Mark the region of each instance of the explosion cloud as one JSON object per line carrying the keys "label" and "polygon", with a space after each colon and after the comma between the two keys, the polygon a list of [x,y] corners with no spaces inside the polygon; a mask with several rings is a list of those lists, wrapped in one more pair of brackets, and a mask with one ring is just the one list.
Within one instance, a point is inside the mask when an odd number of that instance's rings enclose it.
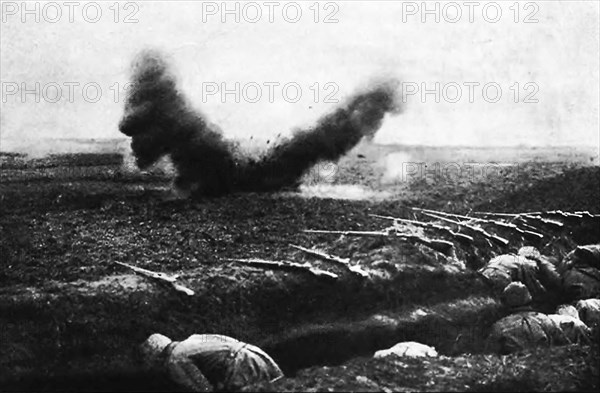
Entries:
{"label": "explosion cloud", "polygon": [[147,168],[165,155],[169,155],[177,171],[175,184],[178,188],[189,191],[192,196],[217,195],[238,191],[272,191],[298,186],[302,175],[321,160],[336,161],[365,138],[372,138],[381,125],[386,113],[398,112],[399,108],[395,99],[394,83],[381,84],[354,95],[345,105],[320,119],[314,127],[296,132],[289,138],[267,151],[261,158],[255,159],[241,155],[233,142],[225,139],[219,129],[207,121],[198,111],[193,108],[177,88],[176,81],[167,64],[160,54],[152,51],[145,51],[138,56],[133,64],[132,86],[126,102],[124,116],[119,125],[120,131],[133,139],[131,145],[138,167]]}

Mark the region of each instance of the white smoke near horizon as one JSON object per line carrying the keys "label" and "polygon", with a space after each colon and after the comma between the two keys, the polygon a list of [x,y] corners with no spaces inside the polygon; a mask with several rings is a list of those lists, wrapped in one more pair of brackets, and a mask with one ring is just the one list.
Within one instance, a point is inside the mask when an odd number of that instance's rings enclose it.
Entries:
{"label": "white smoke near horizon", "polygon": [[299,195],[305,198],[333,199],[357,201],[360,200],[367,200],[374,201],[383,200],[391,197],[392,193],[385,191],[376,191],[363,186],[350,184],[325,184],[324,183],[311,185],[303,184],[299,187],[298,194],[295,193],[291,195]]}

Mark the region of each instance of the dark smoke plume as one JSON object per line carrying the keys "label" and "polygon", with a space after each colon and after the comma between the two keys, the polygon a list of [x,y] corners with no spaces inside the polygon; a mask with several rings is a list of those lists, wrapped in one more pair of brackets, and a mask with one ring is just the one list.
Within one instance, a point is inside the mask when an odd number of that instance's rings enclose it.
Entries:
{"label": "dark smoke plume", "polygon": [[132,138],[132,147],[138,167],[146,168],[165,155],[169,155],[178,173],[175,182],[177,187],[189,191],[194,195],[218,195],[236,191],[271,191],[298,186],[302,175],[319,161],[327,160],[336,161],[360,142],[363,137],[372,138],[380,126],[386,113],[398,111],[393,84],[382,84],[355,95],[342,107],[320,119],[314,127],[299,131],[268,151],[259,159],[241,156],[234,143],[225,139],[217,127],[210,124],[197,110],[193,109],[179,90],[166,62],[157,52],[144,52],[135,59],[133,66],[132,86],[125,105],[125,114],[119,125],[119,131]]}

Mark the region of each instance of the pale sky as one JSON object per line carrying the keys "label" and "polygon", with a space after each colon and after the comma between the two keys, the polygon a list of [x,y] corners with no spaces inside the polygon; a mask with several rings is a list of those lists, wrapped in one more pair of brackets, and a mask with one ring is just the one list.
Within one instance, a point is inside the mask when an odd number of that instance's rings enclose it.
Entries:
{"label": "pale sky", "polygon": [[[326,95],[341,101],[370,82],[391,77],[401,80],[406,99],[404,114],[386,120],[375,141],[386,143],[445,145],[599,145],[599,3],[595,1],[552,1],[530,2],[477,2],[471,20],[466,3],[428,2],[432,14],[423,14],[422,2],[385,1],[319,2],[310,1],[293,3],[280,2],[270,9],[264,2],[238,3],[239,24],[235,20],[236,1],[227,3],[234,14],[223,14],[222,2],[168,2],[120,3],[118,16],[111,2],[98,3],[102,13],[95,24],[95,4],[84,9],[84,1],[73,9],[73,20],[69,22],[69,8],[62,2],[55,2],[63,15],[58,19],[56,7],[38,3],[39,22],[35,22],[35,3],[27,3],[33,13],[24,13],[20,2],[2,3],[1,46],[2,107],[0,143],[5,144],[48,138],[123,138],[116,128],[123,109],[123,92],[116,94],[116,87],[126,84],[129,64],[136,53],[143,48],[159,48],[171,59],[183,88],[190,100],[232,139],[269,138],[307,125],[337,105],[325,102]],[[235,95],[204,95],[211,88],[234,90],[239,81],[240,103],[235,103]],[[295,87],[300,87],[299,101],[293,103]],[[252,103],[258,85],[263,95]],[[97,85],[103,90],[101,96],[94,102]],[[457,24],[448,21],[458,17],[456,10],[463,12]],[[35,93],[21,95],[23,86]],[[294,24],[297,8],[303,13]],[[269,102],[269,84],[272,88],[273,102]],[[122,23],[131,14],[134,23]],[[326,16],[337,23],[322,23]],[[440,92],[440,102],[435,102],[435,91]],[[263,13],[253,24],[258,9]],[[291,86],[284,97],[283,85]],[[87,96],[82,88],[90,82]],[[432,93],[421,96],[423,87]],[[36,82],[40,87],[39,96],[35,92]],[[275,21],[269,22],[269,9]],[[496,18],[496,7],[502,11]]]}

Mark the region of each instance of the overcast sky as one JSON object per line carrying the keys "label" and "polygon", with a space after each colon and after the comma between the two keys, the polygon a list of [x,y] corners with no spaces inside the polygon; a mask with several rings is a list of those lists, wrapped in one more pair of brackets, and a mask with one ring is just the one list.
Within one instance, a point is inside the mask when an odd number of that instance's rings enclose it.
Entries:
{"label": "overcast sky", "polygon": [[[25,13],[20,2],[2,3],[1,46],[2,110],[0,142],[31,141],[40,138],[121,138],[117,125],[123,109],[123,87],[127,81],[129,64],[134,55],[143,48],[160,48],[169,58],[190,101],[232,138],[269,137],[308,125],[332,108],[362,86],[387,78],[400,79],[406,102],[403,115],[387,119],[376,140],[384,143],[478,145],[599,145],[599,3],[595,1],[558,1],[536,2],[475,2],[472,7],[463,3],[428,2],[429,14],[423,12],[422,2],[309,2],[292,3],[227,3],[231,13],[225,13],[221,2],[182,2],[120,3],[116,9],[111,2],[68,7],[62,3],[27,3],[31,13]],[[239,82],[239,104],[234,93],[221,96],[222,88],[234,90]],[[34,92],[23,96],[23,87]]]}

